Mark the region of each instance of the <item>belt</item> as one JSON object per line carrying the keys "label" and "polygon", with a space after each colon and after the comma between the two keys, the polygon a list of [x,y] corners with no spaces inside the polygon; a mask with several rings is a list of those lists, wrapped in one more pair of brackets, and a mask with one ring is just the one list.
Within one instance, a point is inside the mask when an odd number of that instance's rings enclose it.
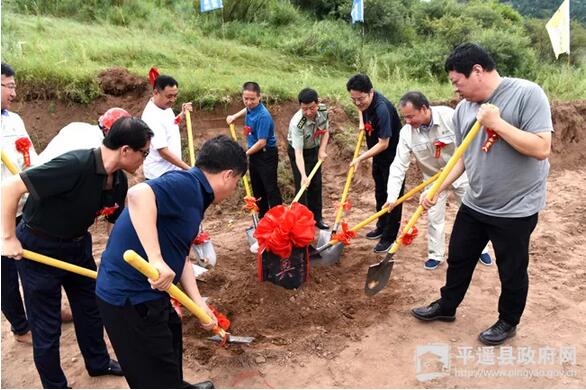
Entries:
{"label": "belt", "polygon": [[65,242],[77,242],[82,240],[85,238],[85,234],[77,237],[71,238],[64,238],[52,236],[27,224],[24,224],[25,229],[26,228],[28,232],[37,237],[40,238],[52,241]]}

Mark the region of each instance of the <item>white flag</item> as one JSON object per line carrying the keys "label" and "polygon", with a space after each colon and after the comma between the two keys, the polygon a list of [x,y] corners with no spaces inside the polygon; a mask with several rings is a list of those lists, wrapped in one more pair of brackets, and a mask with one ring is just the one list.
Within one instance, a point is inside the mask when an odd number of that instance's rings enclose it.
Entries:
{"label": "white flag", "polygon": [[552,17],[547,23],[546,26],[552,45],[556,59],[563,53],[570,53],[570,4],[569,0],[564,0],[558,9]]}

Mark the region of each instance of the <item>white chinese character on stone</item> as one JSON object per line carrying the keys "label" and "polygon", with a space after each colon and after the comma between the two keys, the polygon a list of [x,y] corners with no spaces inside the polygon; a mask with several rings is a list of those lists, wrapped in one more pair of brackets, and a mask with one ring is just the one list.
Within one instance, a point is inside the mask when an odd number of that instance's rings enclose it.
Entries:
{"label": "white chinese character on stone", "polygon": [[500,346],[498,359],[499,365],[510,365],[514,364],[515,358],[515,357],[513,353],[513,347],[509,346],[503,346],[505,347],[501,347]]}
{"label": "white chinese character on stone", "polygon": [[538,362],[541,364],[554,364],[555,362],[556,353],[556,349],[552,348],[553,347],[545,346],[547,347],[543,347],[539,348],[539,355]]}
{"label": "white chinese character on stone", "polygon": [[560,364],[568,363],[572,365],[576,365],[576,347],[574,346],[563,346],[561,347],[560,348],[560,353],[559,357],[560,361]]}
{"label": "white chinese character on stone", "polygon": [[535,364],[535,351],[531,348],[533,347],[518,347],[517,352],[517,363],[520,364],[524,364],[526,365],[531,364]]}
{"label": "white chinese character on stone", "polygon": [[462,360],[462,361],[464,365],[468,364],[468,361],[474,361],[474,355],[473,357],[472,347],[464,346],[459,346],[458,348],[458,352],[456,356],[456,359]]}
{"label": "white chinese character on stone", "polygon": [[495,363],[495,356],[494,349],[493,345],[488,347],[478,347],[477,352],[477,357],[478,359],[477,364],[482,365],[494,365]]}

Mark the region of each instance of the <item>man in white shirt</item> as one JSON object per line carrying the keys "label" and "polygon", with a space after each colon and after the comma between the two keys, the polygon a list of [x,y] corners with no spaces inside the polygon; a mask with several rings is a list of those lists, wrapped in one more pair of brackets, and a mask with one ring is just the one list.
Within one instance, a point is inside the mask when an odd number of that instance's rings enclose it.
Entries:
{"label": "man in white shirt", "polygon": [[121,108],[116,107],[108,109],[98,120],[98,125],[93,125],[81,122],[73,122],[62,128],[59,132],[50,142],[44,150],[39,156],[39,165],[47,162],[58,156],[70,151],[84,149],[93,149],[101,146],[104,138],[116,120],[121,118],[131,116],[128,112]]}
{"label": "man in white shirt", "polygon": [[191,167],[182,160],[181,138],[178,125],[185,115],[185,111],[192,111],[192,104],[189,102],[183,104],[181,114],[176,118],[172,108],[176,101],[178,94],[178,84],[176,80],[169,76],[161,75],[156,78],[154,84],[153,95],[147,104],[142,115],[142,119],[150,128],[155,134],[151,141],[150,152],[144,162],[143,168],[146,179],[154,179],[169,171],[182,169],[186,170]]}
{"label": "man in white shirt", "polygon": [[[414,155],[417,165],[421,171],[425,180],[433,176],[438,172],[443,169],[455,151],[455,137],[452,120],[454,110],[446,106],[430,106],[428,99],[421,92],[413,91],[405,94],[399,101],[399,109],[406,124],[401,130],[396,155],[390,168],[387,190],[387,205],[393,204],[399,196],[406,172],[410,164],[411,154]],[[431,270],[437,268],[444,259],[445,253],[444,235],[445,221],[445,208],[449,192],[445,191],[440,195],[436,205],[428,210],[428,258],[424,264],[424,268]],[[468,186],[468,180],[465,173],[452,183],[451,188],[460,204]],[[479,262],[484,265],[491,265],[492,261],[486,246],[480,257]]]}
{"label": "man in white shirt", "polygon": [[[15,71],[7,64],[1,63],[1,150],[19,170],[23,170],[37,163],[37,155],[21,118],[18,114],[8,111],[16,94]],[[32,338],[20,291],[16,264],[14,259],[2,256],[1,261],[1,310],[11,325],[11,329],[17,341],[32,344]],[[3,163],[1,170],[2,181],[13,175]],[[17,221],[21,219],[22,209],[27,197],[22,197],[19,203],[17,213]]]}

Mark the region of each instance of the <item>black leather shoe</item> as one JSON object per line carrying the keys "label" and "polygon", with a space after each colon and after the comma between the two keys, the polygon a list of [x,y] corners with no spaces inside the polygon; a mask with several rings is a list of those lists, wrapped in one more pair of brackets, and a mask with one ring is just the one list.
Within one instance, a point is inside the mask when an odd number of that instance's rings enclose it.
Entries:
{"label": "black leather shoe", "polygon": [[500,345],[506,340],[515,336],[516,332],[516,326],[510,325],[504,321],[499,319],[494,325],[479,334],[479,340],[483,343],[487,345]]}
{"label": "black leather shoe", "polygon": [[388,251],[391,247],[393,243],[392,241],[384,240],[386,239],[381,239],[374,248],[374,252],[377,253],[384,253]]}
{"label": "black leather shoe", "polygon": [[328,225],[323,222],[323,220],[319,220],[321,221],[317,221],[315,224],[316,227],[321,230],[328,230],[331,228]]}
{"label": "black leather shoe", "polygon": [[378,227],[366,234],[366,238],[370,240],[375,240],[381,238],[383,233],[383,229]]}
{"label": "black leather shoe", "polygon": [[443,311],[439,300],[438,300],[425,307],[415,308],[411,310],[411,314],[418,319],[424,321],[433,321],[438,320],[440,321],[451,322],[455,320],[455,314],[448,314]]}
{"label": "black leather shoe", "polygon": [[184,382],[184,388],[203,389],[213,389],[215,388],[214,384],[210,381],[205,381],[194,384],[189,384],[186,382]]}
{"label": "black leather shoe", "polygon": [[107,375],[122,376],[124,375],[122,370],[119,364],[116,360],[111,359],[107,368],[107,369],[101,371],[93,372],[89,372],[88,370],[89,375],[93,377]]}

